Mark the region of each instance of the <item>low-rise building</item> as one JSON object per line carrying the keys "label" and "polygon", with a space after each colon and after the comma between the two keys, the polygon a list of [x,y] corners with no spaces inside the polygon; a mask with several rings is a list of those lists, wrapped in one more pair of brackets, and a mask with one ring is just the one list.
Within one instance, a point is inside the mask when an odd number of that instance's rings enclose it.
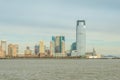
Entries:
{"label": "low-rise building", "polygon": [[27,46],[25,52],[24,50],[25,57],[31,56],[32,54],[32,49],[31,51],[29,46]]}
{"label": "low-rise building", "polygon": [[96,52],[94,48],[93,47],[93,52],[86,52],[85,54],[86,58],[101,58],[101,54],[96,54]]}

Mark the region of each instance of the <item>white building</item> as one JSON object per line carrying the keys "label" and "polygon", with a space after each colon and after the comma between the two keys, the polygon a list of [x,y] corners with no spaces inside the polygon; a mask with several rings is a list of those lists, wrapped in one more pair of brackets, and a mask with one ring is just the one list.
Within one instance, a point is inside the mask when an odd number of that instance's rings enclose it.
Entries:
{"label": "white building", "polygon": [[76,44],[77,52],[77,56],[81,56],[85,55],[86,49],[86,33],[85,20],[79,20],[77,21],[76,32]]}

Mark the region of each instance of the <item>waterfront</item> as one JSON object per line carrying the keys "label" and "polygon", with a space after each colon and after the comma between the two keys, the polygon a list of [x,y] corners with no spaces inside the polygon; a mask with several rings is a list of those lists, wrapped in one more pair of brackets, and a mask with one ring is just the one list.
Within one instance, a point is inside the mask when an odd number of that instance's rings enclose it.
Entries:
{"label": "waterfront", "polygon": [[0,80],[119,80],[120,78],[119,73],[120,75],[120,60],[118,59],[2,59],[4,60],[0,60]]}

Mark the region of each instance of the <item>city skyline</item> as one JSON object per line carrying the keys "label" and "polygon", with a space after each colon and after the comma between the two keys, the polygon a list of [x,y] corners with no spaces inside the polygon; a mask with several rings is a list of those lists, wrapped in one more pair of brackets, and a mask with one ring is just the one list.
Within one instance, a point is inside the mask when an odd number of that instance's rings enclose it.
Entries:
{"label": "city skyline", "polygon": [[40,0],[25,0],[27,1],[22,0],[14,1],[16,0],[9,1],[5,1],[1,0],[0,3],[1,7],[0,8],[0,40],[5,40],[9,43],[6,44],[12,43],[19,44],[20,48],[20,50],[24,51],[25,47],[29,46],[34,50],[35,43],[36,44],[38,44],[40,40],[44,40],[47,46],[51,40],[51,36],[64,35],[66,38],[66,49],[70,49],[71,44],[76,41],[75,34],[76,36],[76,20],[80,19],[84,19],[86,22],[87,29],[86,36],[86,43],[87,51],[92,51],[92,48],[95,48],[97,53],[103,54],[106,55],[110,54],[112,55],[116,55],[120,56],[120,49],[119,51],[120,45],[120,39],[119,35],[120,23],[119,24],[120,18],[120,10],[119,12],[120,4],[119,6],[120,1],[116,0],[110,0],[112,1],[106,0],[100,0],[102,1],[94,0],[90,1],[86,0],[83,1],[79,0],[73,1],[75,0],[51,0],[53,1],[47,0],[42,1]]}

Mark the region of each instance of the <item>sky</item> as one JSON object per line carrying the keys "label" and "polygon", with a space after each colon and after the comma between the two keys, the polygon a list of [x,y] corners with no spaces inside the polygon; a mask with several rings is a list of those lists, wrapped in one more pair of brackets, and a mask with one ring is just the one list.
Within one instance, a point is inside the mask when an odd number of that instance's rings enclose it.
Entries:
{"label": "sky", "polygon": [[0,0],[0,40],[6,40],[8,44],[10,43],[19,44],[20,53],[24,52],[26,46],[30,46],[32,50],[34,49],[34,45],[39,43],[40,40],[44,40],[45,44],[49,47],[49,43],[51,40],[51,36],[64,35],[66,39],[66,50],[69,50],[72,43],[76,41],[76,21],[79,20],[85,20],[86,22],[86,51],[89,52],[94,48],[96,49],[96,52],[105,55],[111,55],[120,56],[120,35],[119,37],[120,31],[120,0]]}

